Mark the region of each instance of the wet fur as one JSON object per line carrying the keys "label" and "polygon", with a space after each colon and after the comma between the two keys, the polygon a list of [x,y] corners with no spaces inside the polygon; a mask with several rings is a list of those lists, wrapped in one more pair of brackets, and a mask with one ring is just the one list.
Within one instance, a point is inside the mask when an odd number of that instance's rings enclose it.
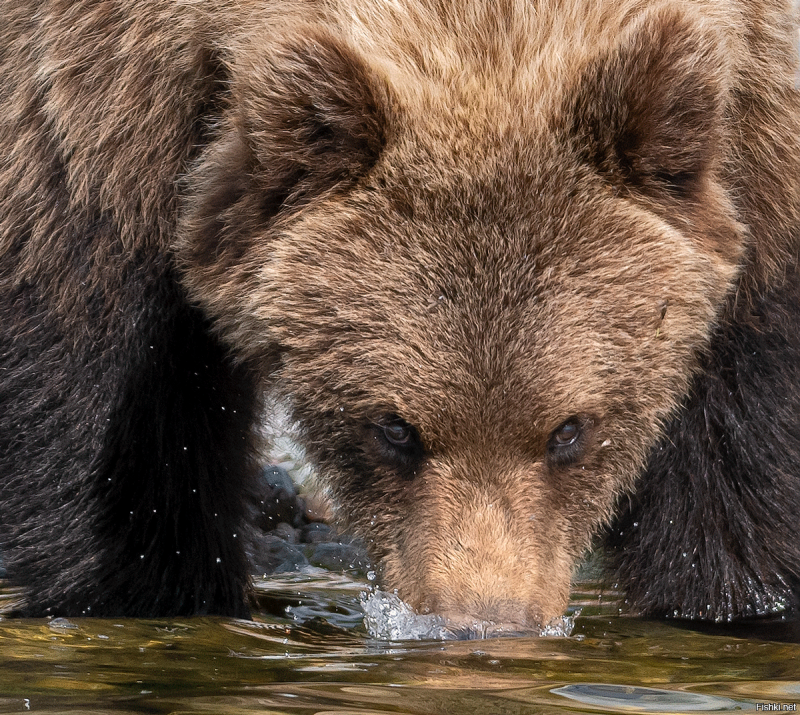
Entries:
{"label": "wet fur", "polygon": [[[9,2],[0,41],[4,74],[0,185],[0,395],[0,532],[12,579],[28,588],[26,612],[122,614],[243,613],[244,568],[239,539],[242,496],[249,480],[258,384],[288,400],[309,452],[333,488],[344,519],[365,536],[382,565],[384,582],[420,609],[530,627],[564,610],[573,564],[604,528],[634,609],[716,620],[795,607],[800,548],[792,515],[798,512],[797,326],[798,120],[794,19],[778,2],[434,2],[160,3],[130,4],[38,3],[39,14]],[[582,424],[581,441],[570,460],[553,458],[552,433],[571,416]],[[416,447],[399,455],[385,440],[383,426],[397,416],[415,427]],[[771,505],[775,529],[760,526]]]}

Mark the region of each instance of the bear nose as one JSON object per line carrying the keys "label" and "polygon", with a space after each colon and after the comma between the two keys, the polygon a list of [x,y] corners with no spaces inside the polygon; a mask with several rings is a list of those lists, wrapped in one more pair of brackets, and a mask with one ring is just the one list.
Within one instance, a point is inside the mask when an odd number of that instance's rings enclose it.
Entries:
{"label": "bear nose", "polygon": [[425,611],[440,614],[445,620],[445,626],[448,632],[458,639],[464,640],[468,639],[537,634],[543,622],[538,612],[532,611],[530,605],[514,599],[491,599],[477,600],[458,608],[437,608],[431,603],[426,603]]}

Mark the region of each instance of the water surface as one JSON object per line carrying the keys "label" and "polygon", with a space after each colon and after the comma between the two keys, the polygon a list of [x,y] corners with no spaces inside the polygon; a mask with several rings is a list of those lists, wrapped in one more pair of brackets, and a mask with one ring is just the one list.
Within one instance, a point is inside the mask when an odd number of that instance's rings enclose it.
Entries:
{"label": "water surface", "polygon": [[259,610],[252,621],[220,619],[129,620],[0,620],[0,712],[93,713],[289,713],[293,714],[462,713],[494,714],[746,711],[761,712],[764,705],[794,710],[800,699],[800,645],[725,634],[700,633],[671,625],[617,615],[616,606],[598,600],[599,592],[589,583],[576,590],[572,607],[584,607],[569,637],[498,638],[478,641],[384,641],[370,636],[364,627],[359,597],[369,586],[368,582],[315,570],[257,583]]}

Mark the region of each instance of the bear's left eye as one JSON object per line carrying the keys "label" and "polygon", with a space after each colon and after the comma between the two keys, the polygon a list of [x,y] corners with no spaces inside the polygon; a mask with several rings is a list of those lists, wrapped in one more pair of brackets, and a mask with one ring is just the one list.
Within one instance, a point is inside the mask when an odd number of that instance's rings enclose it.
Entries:
{"label": "bear's left eye", "polygon": [[552,432],[548,441],[547,452],[548,461],[555,467],[565,466],[578,460],[583,454],[585,441],[584,436],[585,420],[576,416],[568,419]]}
{"label": "bear's left eye", "polygon": [[552,437],[554,445],[560,447],[568,446],[574,444],[580,435],[580,427],[576,420],[570,420],[563,424],[553,433]]}
{"label": "bear's left eye", "polygon": [[383,426],[384,435],[389,443],[398,447],[405,447],[409,446],[413,439],[413,430],[410,425],[401,420],[397,420]]}

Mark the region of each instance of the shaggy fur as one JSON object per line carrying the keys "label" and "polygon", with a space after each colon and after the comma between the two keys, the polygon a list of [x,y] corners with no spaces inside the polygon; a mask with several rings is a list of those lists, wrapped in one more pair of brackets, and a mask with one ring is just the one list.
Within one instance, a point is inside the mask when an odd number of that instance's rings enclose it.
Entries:
{"label": "shaggy fur", "polygon": [[27,612],[160,614],[195,612],[241,613],[244,571],[237,539],[259,384],[288,402],[307,449],[331,486],[344,519],[365,537],[383,568],[383,582],[422,611],[442,612],[456,624],[482,618],[516,628],[541,625],[565,609],[573,564],[604,528],[635,609],[718,620],[795,608],[800,559],[796,514],[800,508],[797,271],[800,157],[794,17],[779,0],[662,2],[367,0],[279,3],[86,2],[5,3],[0,46],[3,67],[0,187],[0,396],[0,532],[13,579],[28,588]]}

